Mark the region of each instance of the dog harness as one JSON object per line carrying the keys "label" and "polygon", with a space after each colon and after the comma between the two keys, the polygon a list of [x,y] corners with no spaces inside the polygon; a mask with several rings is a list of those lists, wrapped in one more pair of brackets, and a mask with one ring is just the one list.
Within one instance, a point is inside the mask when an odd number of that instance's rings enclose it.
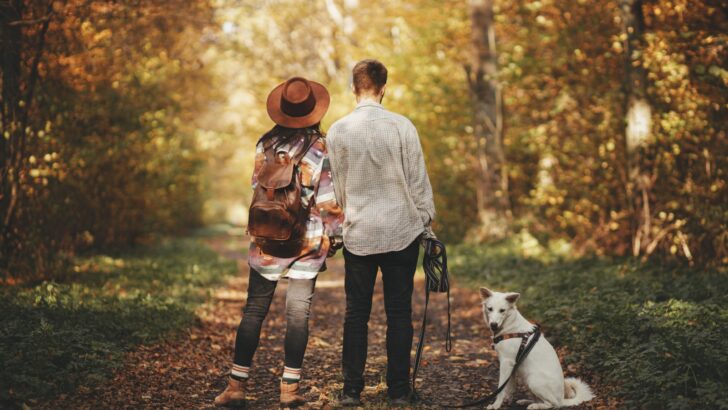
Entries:
{"label": "dog harness", "polygon": [[521,344],[519,348],[519,353],[525,349],[527,343],[530,336],[534,334],[536,330],[536,328],[540,329],[540,325],[534,323],[534,329],[529,332],[510,333],[497,336],[493,338],[492,348],[495,349],[495,345],[505,340],[517,338],[522,338]]}

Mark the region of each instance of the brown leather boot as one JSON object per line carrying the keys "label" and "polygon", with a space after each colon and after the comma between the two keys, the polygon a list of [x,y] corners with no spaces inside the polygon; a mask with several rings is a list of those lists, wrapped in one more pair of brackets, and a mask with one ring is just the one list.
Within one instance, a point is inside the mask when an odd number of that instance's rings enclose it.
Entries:
{"label": "brown leather boot", "polygon": [[232,378],[229,378],[228,384],[225,390],[214,399],[214,404],[218,406],[238,408],[245,407],[245,387],[247,380],[238,381]]}
{"label": "brown leather boot", "polygon": [[299,387],[300,383],[286,383],[282,381],[280,385],[281,394],[280,395],[280,403],[281,407],[296,407],[305,403],[306,402],[305,398],[299,395]]}

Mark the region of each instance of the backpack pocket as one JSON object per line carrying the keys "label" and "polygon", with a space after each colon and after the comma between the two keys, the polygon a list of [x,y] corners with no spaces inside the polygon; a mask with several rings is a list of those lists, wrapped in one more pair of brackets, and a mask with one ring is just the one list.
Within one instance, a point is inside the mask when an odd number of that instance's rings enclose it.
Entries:
{"label": "backpack pocket", "polygon": [[250,209],[248,230],[251,236],[256,237],[279,241],[286,241],[290,239],[292,235],[294,226],[296,222],[293,216],[286,208],[283,204],[272,201],[262,201],[253,205]]}

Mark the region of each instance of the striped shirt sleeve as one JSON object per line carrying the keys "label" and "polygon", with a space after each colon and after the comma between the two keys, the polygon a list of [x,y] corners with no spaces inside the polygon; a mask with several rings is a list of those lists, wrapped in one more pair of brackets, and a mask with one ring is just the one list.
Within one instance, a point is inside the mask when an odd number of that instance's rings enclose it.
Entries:
{"label": "striped shirt sleeve", "polygon": [[321,216],[324,226],[324,234],[330,237],[335,236],[343,236],[342,227],[344,219],[343,211],[337,202],[335,194],[330,161],[325,147],[324,147],[321,170],[318,174],[317,187],[316,202],[315,202]]}

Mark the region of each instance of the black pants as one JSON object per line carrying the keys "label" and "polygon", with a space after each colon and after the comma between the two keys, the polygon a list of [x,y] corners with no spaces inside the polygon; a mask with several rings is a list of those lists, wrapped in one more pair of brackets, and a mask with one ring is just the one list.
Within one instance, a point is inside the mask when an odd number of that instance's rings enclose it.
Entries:
{"label": "black pants", "polygon": [[388,394],[390,398],[400,398],[410,393],[409,375],[410,371],[410,358],[413,336],[411,299],[413,290],[413,281],[419,254],[419,243],[416,239],[411,245],[401,251],[363,256],[358,256],[344,249],[345,267],[346,314],[344,328],[343,357],[344,393],[350,396],[358,397],[365,386],[363,377],[367,354],[368,323],[371,309],[373,292],[378,268],[382,271],[387,328],[386,340],[387,352],[387,376]]}
{"label": "black pants", "polygon": [[[243,317],[238,328],[235,345],[234,363],[243,366],[250,367],[253,357],[258,345],[263,320],[267,314],[278,282],[265,279],[260,273],[251,268],[248,289],[248,295]],[[293,368],[301,368],[308,339],[308,322],[311,302],[313,297],[316,279],[289,279],[286,297],[286,318],[287,322],[285,340],[285,366]]]}

